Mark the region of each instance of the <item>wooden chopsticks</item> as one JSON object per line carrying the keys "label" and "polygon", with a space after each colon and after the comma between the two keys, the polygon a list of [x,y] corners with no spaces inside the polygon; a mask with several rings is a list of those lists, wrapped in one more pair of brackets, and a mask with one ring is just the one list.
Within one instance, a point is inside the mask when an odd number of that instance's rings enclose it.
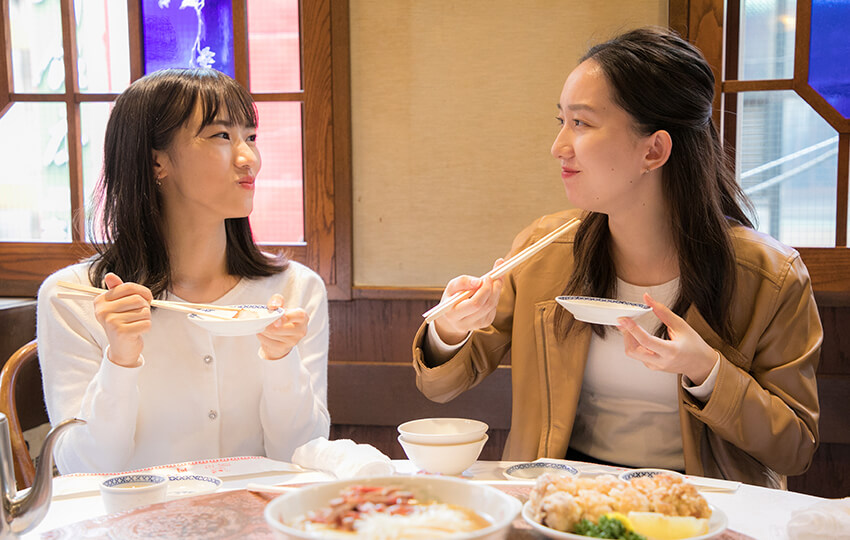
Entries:
{"label": "wooden chopsticks", "polygon": [[[481,279],[488,277],[492,279],[498,279],[515,267],[537,253],[571,228],[581,222],[578,218],[573,218],[568,221],[523,250],[485,274]],[[475,293],[471,289],[457,292],[423,314],[426,323],[430,323],[441,316],[458,303]]]}
{"label": "wooden chopsticks", "polygon": [[[151,305],[160,308],[175,311],[194,314],[205,317],[224,320],[233,320],[232,316],[228,317],[212,314],[202,309],[209,309],[238,312],[239,308],[206,304],[199,304],[178,302],[159,300],[152,300]],[[83,293],[91,297],[96,296],[107,290],[85,285],[61,281],[56,283],[61,287]],[[77,295],[60,293],[60,296],[70,298],[77,298]]]}

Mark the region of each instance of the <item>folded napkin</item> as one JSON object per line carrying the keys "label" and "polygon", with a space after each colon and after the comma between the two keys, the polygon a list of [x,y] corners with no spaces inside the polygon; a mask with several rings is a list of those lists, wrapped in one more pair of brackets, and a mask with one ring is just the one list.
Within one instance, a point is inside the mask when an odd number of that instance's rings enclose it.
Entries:
{"label": "folded napkin", "polygon": [[791,515],[787,528],[789,540],[812,540],[828,538],[833,539],[850,539],[850,497],[845,498],[823,501],[806,508],[794,511]]}
{"label": "folded napkin", "polygon": [[333,474],[339,479],[375,476],[385,476],[394,474],[394,468],[389,458],[374,447],[367,444],[358,444],[349,439],[343,439],[330,441],[323,437],[312,440],[296,449],[293,455],[292,462],[305,468],[316,469]]}

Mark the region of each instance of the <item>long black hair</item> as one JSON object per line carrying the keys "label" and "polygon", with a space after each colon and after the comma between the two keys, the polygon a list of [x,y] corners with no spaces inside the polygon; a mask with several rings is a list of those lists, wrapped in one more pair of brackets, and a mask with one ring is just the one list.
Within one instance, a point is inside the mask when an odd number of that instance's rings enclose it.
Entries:
{"label": "long black hair", "polygon": [[[698,49],[668,29],[644,28],[631,31],[591,48],[580,60],[596,62],[605,74],[614,101],[632,117],[636,131],[643,136],[665,129],[672,138],[672,151],[662,170],[662,186],[669,212],[680,272],[680,290],[671,309],[682,317],[692,303],[713,329],[726,339],[733,339],[729,310],[735,289],[736,266],[729,228],[735,224],[753,227],[747,213],[752,213],[752,205],[735,180],[728,156],[724,152],[711,116],[716,81],[710,67]],[[589,211],[577,230],[574,245],[575,267],[564,294],[609,297],[616,295],[616,272],[611,253],[611,241],[607,215]],[[555,324],[566,336],[573,321],[559,311]],[[593,326],[598,335],[604,335],[604,326]],[[667,336],[663,324],[658,335]]]}
{"label": "long black hair", "polygon": [[[186,123],[199,104],[204,128],[224,112],[234,124],[255,128],[258,121],[255,105],[249,93],[230,77],[212,69],[169,69],[155,72],[134,82],[117,98],[106,127],[103,172],[94,202],[103,213],[99,223],[89,229],[98,233],[91,239],[98,253],[89,271],[92,284],[102,285],[105,273],[114,272],[126,281],[136,282],[149,287],[155,297],[162,297],[170,288],[172,276],[164,232],[162,198],[156,183],[153,150],[168,150],[178,129]],[[283,271],[289,262],[283,257],[273,258],[261,252],[254,242],[248,217],[225,219],[226,237],[226,270],[231,275],[250,278],[269,276]]]}

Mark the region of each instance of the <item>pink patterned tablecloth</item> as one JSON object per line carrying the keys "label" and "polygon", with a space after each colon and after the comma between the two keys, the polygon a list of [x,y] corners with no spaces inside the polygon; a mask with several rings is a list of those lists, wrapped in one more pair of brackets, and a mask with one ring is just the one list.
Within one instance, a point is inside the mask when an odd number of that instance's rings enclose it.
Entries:
{"label": "pink patterned tablecloth", "polygon": [[[266,524],[263,515],[264,506],[272,497],[242,490],[234,490],[176,500],[78,522],[44,533],[41,538],[50,540],[79,539],[106,539],[111,540],[162,539],[202,540],[273,539],[272,532]],[[513,524],[508,538],[512,540],[536,540],[543,538],[519,517]],[[515,486],[497,485],[499,489],[526,502],[530,488],[526,486]],[[733,531],[727,531],[716,538],[720,540],[754,540],[750,537]]]}

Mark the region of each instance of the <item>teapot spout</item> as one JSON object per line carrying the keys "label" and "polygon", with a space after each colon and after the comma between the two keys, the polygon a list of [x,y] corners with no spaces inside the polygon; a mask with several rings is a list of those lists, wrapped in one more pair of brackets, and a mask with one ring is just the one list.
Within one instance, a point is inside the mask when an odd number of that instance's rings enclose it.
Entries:
{"label": "teapot spout", "polygon": [[[7,519],[11,518],[11,529],[14,534],[19,534],[27,531],[36,526],[45,516],[49,507],[52,495],[53,457],[53,448],[58,439],[68,428],[87,423],[83,420],[72,418],[63,421],[52,428],[45,439],[40,453],[33,485],[25,495],[17,496],[14,492],[13,486],[11,495],[7,483],[6,490],[6,497]],[[12,487],[15,482],[12,475],[11,480]],[[11,453],[6,454],[11,458]]]}

